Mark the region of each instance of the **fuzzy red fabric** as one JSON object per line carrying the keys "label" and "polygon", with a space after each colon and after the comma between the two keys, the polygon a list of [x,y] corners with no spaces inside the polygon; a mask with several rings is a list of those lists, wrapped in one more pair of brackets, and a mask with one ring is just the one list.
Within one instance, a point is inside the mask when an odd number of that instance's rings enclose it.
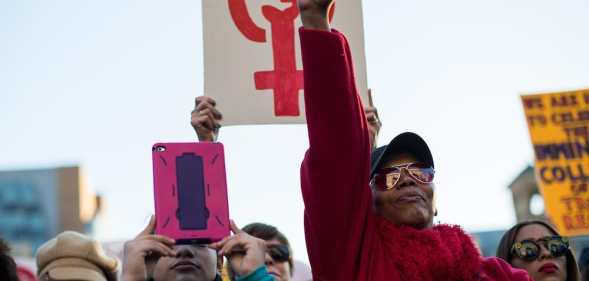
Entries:
{"label": "fuzzy red fabric", "polygon": [[440,225],[428,230],[419,230],[409,227],[396,227],[383,220],[380,224],[379,230],[383,252],[386,256],[382,257],[384,262],[388,263],[387,268],[395,268],[399,275],[401,280],[408,280],[404,277],[410,276],[412,280],[476,280],[478,272],[482,261],[470,238],[458,226]]}
{"label": "fuzzy red fabric", "polygon": [[336,31],[328,32],[301,29],[300,33],[305,83],[305,103],[310,146],[301,167],[301,183],[305,209],[305,232],[309,257],[315,281],[412,281],[491,281],[529,281],[528,273],[513,269],[503,261],[496,259],[483,259],[475,248],[472,241],[458,226],[438,225],[431,229],[419,230],[408,227],[397,227],[373,213],[371,193],[368,184],[369,178],[370,152],[368,132],[365,115],[356,87],[351,53],[346,38]]}

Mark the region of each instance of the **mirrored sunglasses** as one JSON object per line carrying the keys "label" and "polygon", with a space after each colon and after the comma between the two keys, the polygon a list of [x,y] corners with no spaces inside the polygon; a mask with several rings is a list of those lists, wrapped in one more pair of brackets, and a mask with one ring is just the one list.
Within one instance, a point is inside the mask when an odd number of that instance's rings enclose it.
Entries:
{"label": "mirrored sunglasses", "polygon": [[386,191],[395,188],[401,177],[403,171],[405,171],[408,176],[420,183],[425,184],[433,182],[435,172],[433,168],[423,163],[409,163],[407,164],[384,168],[377,171],[377,172],[373,177],[370,183],[372,187],[380,191]]}
{"label": "mirrored sunglasses", "polygon": [[551,237],[546,237],[535,240],[530,239],[515,243],[512,247],[511,254],[517,257],[526,261],[533,261],[539,258],[541,254],[541,247],[543,247],[549,251],[551,257],[555,258],[560,257],[566,254],[569,250],[569,239],[559,236],[549,236]]}

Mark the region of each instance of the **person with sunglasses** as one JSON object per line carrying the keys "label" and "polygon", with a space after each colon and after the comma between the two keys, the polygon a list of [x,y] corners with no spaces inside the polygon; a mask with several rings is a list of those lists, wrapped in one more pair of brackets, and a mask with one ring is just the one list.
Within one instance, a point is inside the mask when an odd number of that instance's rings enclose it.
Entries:
{"label": "person with sunglasses", "polygon": [[578,281],[580,277],[576,260],[570,248],[568,239],[559,235],[557,231],[547,223],[542,221],[535,220],[518,223],[505,233],[501,239],[497,251],[497,256],[503,259],[515,267],[523,269],[527,271],[534,281]]}
{"label": "person with sunglasses", "polygon": [[[481,257],[472,240],[460,227],[442,224],[434,225],[433,220],[436,213],[433,157],[425,141],[415,133],[404,133],[396,137],[386,146],[377,149],[371,154],[368,126],[355,82],[351,53],[347,40],[343,34],[330,28],[327,15],[333,0],[298,0],[303,27],[299,32],[303,60],[305,103],[309,141],[309,148],[301,166],[301,182],[304,205],[306,243],[314,281],[387,281],[391,280],[434,281],[531,280],[525,271],[514,269],[502,259]],[[416,109],[416,114],[423,114]]]}
{"label": "person with sunglasses", "polygon": [[[292,252],[289,241],[284,234],[279,231],[276,227],[267,224],[259,223],[252,223],[242,228],[242,231],[256,238],[264,240],[266,243],[266,248],[265,263],[268,273],[273,276],[276,281],[291,281],[293,274],[293,259],[291,254]],[[236,281],[235,269],[228,263],[228,274],[231,280],[232,281]]]}

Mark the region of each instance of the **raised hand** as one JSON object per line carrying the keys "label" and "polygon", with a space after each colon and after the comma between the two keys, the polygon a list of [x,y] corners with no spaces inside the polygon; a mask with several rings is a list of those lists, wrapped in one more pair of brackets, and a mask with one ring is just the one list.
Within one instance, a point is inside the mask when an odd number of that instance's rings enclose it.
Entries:
{"label": "raised hand", "polygon": [[219,255],[227,257],[235,273],[239,276],[244,276],[249,274],[261,267],[265,265],[266,246],[266,242],[250,235],[238,228],[232,220],[231,223],[231,229],[234,235],[228,237],[219,242],[211,244],[210,247],[217,250]]}
{"label": "raised hand", "polygon": [[377,144],[377,140],[382,124],[378,114],[377,108],[374,106],[371,89],[368,89],[368,103],[369,105],[364,108],[365,114],[367,120],[369,132],[369,137],[370,145],[372,150],[376,149]]}
{"label": "raised hand", "polygon": [[215,100],[209,97],[203,96],[198,96],[195,101],[195,109],[191,113],[191,124],[195,131],[200,141],[207,141],[211,142],[216,141],[221,126],[220,122],[222,121],[222,114],[215,108],[216,104]]}
{"label": "raised hand", "polygon": [[321,9],[319,10],[327,11],[329,6],[335,1],[333,0],[300,0],[298,1],[299,9],[300,9],[302,13],[310,9]]}
{"label": "raised hand", "polygon": [[122,281],[142,281],[147,280],[150,274],[146,261],[152,260],[164,256],[177,256],[173,249],[175,242],[173,239],[163,236],[153,234],[156,226],[155,216],[152,216],[150,221],[146,228],[140,232],[138,236],[134,239],[125,243],[124,249]]}
{"label": "raised hand", "polygon": [[331,6],[335,1],[333,0],[298,0],[298,4],[301,15],[302,22],[304,27],[308,29],[315,29],[328,31],[330,30],[328,16],[328,12]]}
{"label": "raised hand", "polygon": [[371,149],[376,149],[378,135],[382,124],[378,116],[377,108],[369,106],[364,108],[365,113],[368,125],[369,133],[369,139],[371,147]]}

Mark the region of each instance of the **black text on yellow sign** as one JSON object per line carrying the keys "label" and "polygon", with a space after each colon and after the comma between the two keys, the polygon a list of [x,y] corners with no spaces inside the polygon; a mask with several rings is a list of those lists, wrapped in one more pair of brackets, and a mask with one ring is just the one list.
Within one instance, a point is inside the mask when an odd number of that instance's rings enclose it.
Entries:
{"label": "black text on yellow sign", "polygon": [[573,236],[589,234],[589,112],[589,89],[582,90],[528,95],[521,96],[535,155],[535,168],[539,186],[545,202],[547,215],[563,235]]}

